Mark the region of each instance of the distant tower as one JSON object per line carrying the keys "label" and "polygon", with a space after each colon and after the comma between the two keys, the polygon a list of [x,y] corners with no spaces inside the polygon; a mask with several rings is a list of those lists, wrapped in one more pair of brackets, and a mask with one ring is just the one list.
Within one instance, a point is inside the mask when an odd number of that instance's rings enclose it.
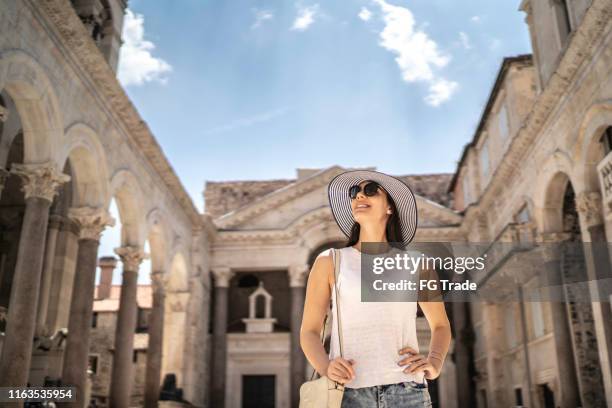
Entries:
{"label": "distant tower", "polygon": [[127,6],[127,0],[71,0],[76,13],[80,18],[112,69],[116,72],[118,63],[119,51],[122,43],[121,38],[125,10]]}

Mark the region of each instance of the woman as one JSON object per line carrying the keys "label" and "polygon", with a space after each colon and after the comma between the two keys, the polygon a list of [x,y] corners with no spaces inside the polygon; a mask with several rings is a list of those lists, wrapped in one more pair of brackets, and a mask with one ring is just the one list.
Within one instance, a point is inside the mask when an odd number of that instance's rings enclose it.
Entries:
{"label": "woman", "polygon": [[[336,221],[343,232],[349,239],[346,247],[339,250],[340,262],[338,281],[338,303],[334,299],[334,264],[330,250],[322,252],[315,261],[308,280],[301,332],[301,346],[308,360],[318,373],[344,385],[343,408],[366,407],[427,407],[432,405],[425,380],[439,377],[450,342],[451,332],[443,302],[418,302],[430,326],[431,338],[428,356],[419,354],[416,333],[417,302],[360,302],[360,257],[363,243],[384,243],[380,245],[405,247],[415,236],[417,221],[416,201],[410,188],[400,180],[379,172],[358,170],[341,173],[331,181],[328,188],[330,205]],[[335,306],[339,305],[343,350],[343,358],[339,354],[339,335],[336,319],[333,319],[330,357],[326,353],[319,336],[331,301],[333,306],[332,316],[336,316]]]}

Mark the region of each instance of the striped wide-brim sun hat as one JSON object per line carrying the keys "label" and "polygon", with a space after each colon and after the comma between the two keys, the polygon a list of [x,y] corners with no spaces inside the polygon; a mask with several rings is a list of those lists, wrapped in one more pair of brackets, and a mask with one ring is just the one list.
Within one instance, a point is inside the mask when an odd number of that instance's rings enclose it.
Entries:
{"label": "striped wide-brim sun hat", "polygon": [[349,190],[351,186],[359,184],[364,181],[373,181],[379,184],[389,195],[395,203],[400,221],[404,246],[407,246],[413,239],[415,235],[417,227],[417,209],[415,196],[411,188],[404,182],[396,178],[383,173],[367,170],[355,170],[342,173],[333,178],[328,185],[328,197],[333,216],[339,227],[348,238],[352,228],[356,221],[353,217],[351,206],[351,199],[349,195]]}

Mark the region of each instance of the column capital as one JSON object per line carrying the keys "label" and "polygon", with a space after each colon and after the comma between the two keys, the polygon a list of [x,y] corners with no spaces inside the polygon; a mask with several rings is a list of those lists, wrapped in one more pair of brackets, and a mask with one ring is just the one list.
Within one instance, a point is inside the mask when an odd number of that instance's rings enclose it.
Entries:
{"label": "column capital", "polygon": [[589,192],[581,192],[576,197],[576,208],[580,216],[587,227],[595,226],[603,223],[603,216],[602,199],[601,194],[597,191],[593,191]]}
{"label": "column capital", "polygon": [[99,241],[103,231],[107,226],[111,227],[115,225],[115,219],[105,210],[100,208],[82,207],[77,208],[70,208],[68,215],[70,219],[78,225],[79,229],[79,239],[89,239]]}
{"label": "column capital", "polygon": [[123,264],[124,271],[128,271],[137,272],[139,268],[140,264],[143,260],[148,258],[148,254],[143,251],[141,247],[133,246],[123,246],[115,249],[115,253],[119,256]]}
{"label": "column capital", "polygon": [[58,192],[58,188],[64,183],[70,181],[70,176],[58,171],[55,165],[49,162],[44,164],[12,164],[10,172],[19,176],[22,180],[22,190],[25,194],[25,198],[35,197],[42,198],[48,201],[52,202],[54,197]]}
{"label": "column capital", "polygon": [[218,267],[220,268],[215,268],[212,272],[215,279],[215,287],[224,288],[229,287],[229,283],[234,273],[229,267]]}
{"label": "column capital", "polygon": [[165,292],[166,283],[165,278],[165,274],[161,271],[153,271],[150,275],[152,288],[154,293],[159,293],[164,294]]}
{"label": "column capital", "polygon": [[113,256],[103,256],[98,259],[98,266],[101,267],[109,267],[114,269],[119,261]]}
{"label": "column capital", "polygon": [[309,265],[305,264],[298,264],[289,266],[288,270],[289,280],[289,287],[304,287],[306,283],[307,278],[309,271]]}

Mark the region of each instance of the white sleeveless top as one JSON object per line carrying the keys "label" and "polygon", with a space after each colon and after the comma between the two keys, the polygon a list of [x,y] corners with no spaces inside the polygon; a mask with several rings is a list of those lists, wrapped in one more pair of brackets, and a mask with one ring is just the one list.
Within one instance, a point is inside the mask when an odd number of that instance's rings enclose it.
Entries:
{"label": "white sleeveless top", "polygon": [[[418,351],[416,324],[417,302],[361,302],[361,252],[352,247],[340,248],[340,269],[338,281],[339,303],[343,337],[343,358],[354,360],[355,379],[344,385],[349,388],[358,388],[397,383],[409,381],[424,382],[424,373],[414,374],[407,374],[402,371],[407,368],[396,364],[408,355],[398,355],[400,348],[408,346]],[[339,341],[335,306],[336,308],[335,290],[331,289],[333,303],[330,360],[340,356]],[[321,252],[318,256],[331,256],[330,249]]]}

